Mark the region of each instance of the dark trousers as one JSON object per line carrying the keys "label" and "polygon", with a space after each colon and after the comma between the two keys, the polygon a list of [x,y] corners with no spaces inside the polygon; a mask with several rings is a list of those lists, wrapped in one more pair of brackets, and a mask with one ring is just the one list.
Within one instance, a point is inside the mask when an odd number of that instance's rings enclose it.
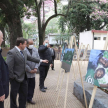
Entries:
{"label": "dark trousers", "polygon": [[31,101],[33,97],[34,93],[35,85],[35,77],[33,78],[29,78],[27,79],[28,85],[28,92],[27,101]]}
{"label": "dark trousers", "polygon": [[53,71],[54,67],[54,57],[52,57],[53,66],[51,67]]}
{"label": "dark trousers", "polygon": [[19,94],[19,101],[18,99],[19,103],[19,108],[26,108],[27,92],[28,90],[27,91],[28,85],[27,86],[27,81],[25,78],[22,82],[18,82],[14,79],[10,81],[11,86],[10,97],[10,108],[17,108],[16,99],[18,92]]}
{"label": "dark trousers", "polygon": [[40,82],[39,83],[40,89],[44,88],[44,82],[47,76],[48,70],[49,70],[49,66],[41,66],[39,67],[40,75],[40,80],[39,78]]}
{"label": "dark trousers", "polygon": [[1,102],[0,100],[0,108],[4,108],[4,102]]}

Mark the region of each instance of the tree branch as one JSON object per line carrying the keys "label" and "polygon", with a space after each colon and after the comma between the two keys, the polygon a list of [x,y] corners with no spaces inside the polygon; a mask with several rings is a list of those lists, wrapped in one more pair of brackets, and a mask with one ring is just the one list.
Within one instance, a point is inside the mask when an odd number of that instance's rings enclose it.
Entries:
{"label": "tree branch", "polygon": [[60,16],[67,17],[65,15],[61,14],[55,14],[53,15],[47,19],[45,23],[42,27],[43,30],[45,30],[48,23],[51,19],[55,17]]}
{"label": "tree branch", "polygon": [[99,28],[100,30],[104,27],[106,26],[106,22],[104,22],[104,25]]}
{"label": "tree branch", "polygon": [[71,4],[71,0],[69,0],[68,5],[67,14],[68,16],[70,6]]}
{"label": "tree branch", "polygon": [[38,4],[39,8],[41,8],[42,2],[45,0],[40,0],[39,5]]}
{"label": "tree branch", "polygon": [[54,0],[54,3],[55,13],[57,16],[57,4],[56,0]]}
{"label": "tree branch", "polygon": [[37,0],[35,0],[36,7],[38,8],[38,5]]}

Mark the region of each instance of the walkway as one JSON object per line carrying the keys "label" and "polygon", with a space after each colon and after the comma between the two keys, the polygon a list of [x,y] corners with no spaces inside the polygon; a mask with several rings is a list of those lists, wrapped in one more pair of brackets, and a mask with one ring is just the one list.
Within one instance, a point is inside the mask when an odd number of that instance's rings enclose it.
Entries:
{"label": "walkway", "polygon": [[[66,78],[67,74],[65,72],[64,81],[63,79],[63,84],[61,92],[58,106],[56,107],[56,103],[57,97],[56,87],[58,75],[60,68],[60,61],[56,60],[55,63],[55,70],[57,71],[51,71],[51,68],[49,71],[47,78],[45,82],[45,86],[49,87],[48,88],[47,92],[45,93],[39,91],[39,76],[37,73],[36,78],[36,85],[35,92],[33,100],[37,102],[36,103],[35,105],[31,105],[27,103],[27,108],[59,108],[63,108],[64,104],[65,91],[66,85]],[[72,75],[73,77],[72,73],[73,74],[71,70],[69,84],[68,95],[67,104],[67,108],[84,108],[82,104],[77,99],[73,94],[73,80]],[[10,103],[9,96],[8,98],[5,102],[5,108],[10,108],[9,105],[10,107],[9,103],[10,105],[9,101]],[[75,70],[76,73],[77,70],[76,69],[79,67],[77,67],[75,62],[73,62],[75,67],[76,67]],[[79,77],[79,75],[77,75],[77,80]],[[84,73],[82,74],[85,74],[85,70],[83,70]],[[84,69],[83,67],[80,69]]]}

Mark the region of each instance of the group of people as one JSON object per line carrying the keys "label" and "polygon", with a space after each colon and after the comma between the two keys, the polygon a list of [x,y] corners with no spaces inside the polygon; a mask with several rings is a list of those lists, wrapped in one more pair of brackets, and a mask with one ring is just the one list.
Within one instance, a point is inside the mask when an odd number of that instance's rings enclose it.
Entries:
{"label": "group of people", "polygon": [[[38,69],[39,69],[40,78],[39,79],[39,85],[40,91],[45,92],[46,92],[47,86],[46,88],[44,84],[50,65],[53,71],[54,70],[54,66],[55,52],[53,48],[49,44],[48,40],[45,40],[42,45],[39,46],[38,51],[33,45],[33,41],[34,40],[30,39],[27,40],[21,37],[18,37],[16,41],[16,46],[7,53],[6,63],[5,60],[3,58],[1,54],[2,50],[1,47],[0,48],[0,108],[4,108],[4,100],[8,97],[9,93],[9,81],[10,83],[10,108],[22,108],[26,108],[26,102],[33,104],[35,104],[36,103],[32,100],[34,92],[35,86],[35,76]],[[3,33],[0,31],[0,47],[1,45],[3,41]],[[17,95],[18,93],[19,95],[19,100],[18,98],[19,106],[20,107],[17,107],[16,101]]]}

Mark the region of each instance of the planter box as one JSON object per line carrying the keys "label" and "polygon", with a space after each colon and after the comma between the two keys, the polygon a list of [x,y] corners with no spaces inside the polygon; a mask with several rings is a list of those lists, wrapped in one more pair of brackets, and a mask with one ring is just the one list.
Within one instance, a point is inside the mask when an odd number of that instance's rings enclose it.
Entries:
{"label": "planter box", "polygon": [[[104,92],[98,88],[97,89],[94,101],[94,103],[92,108],[108,108],[108,94]],[[74,88],[73,93],[81,103],[85,106],[84,101],[83,91],[82,87],[81,82],[80,80],[78,80],[74,82]],[[84,80],[83,83],[84,81],[84,85],[87,101],[89,107],[89,103],[91,98],[93,87],[93,85],[85,82]]]}

